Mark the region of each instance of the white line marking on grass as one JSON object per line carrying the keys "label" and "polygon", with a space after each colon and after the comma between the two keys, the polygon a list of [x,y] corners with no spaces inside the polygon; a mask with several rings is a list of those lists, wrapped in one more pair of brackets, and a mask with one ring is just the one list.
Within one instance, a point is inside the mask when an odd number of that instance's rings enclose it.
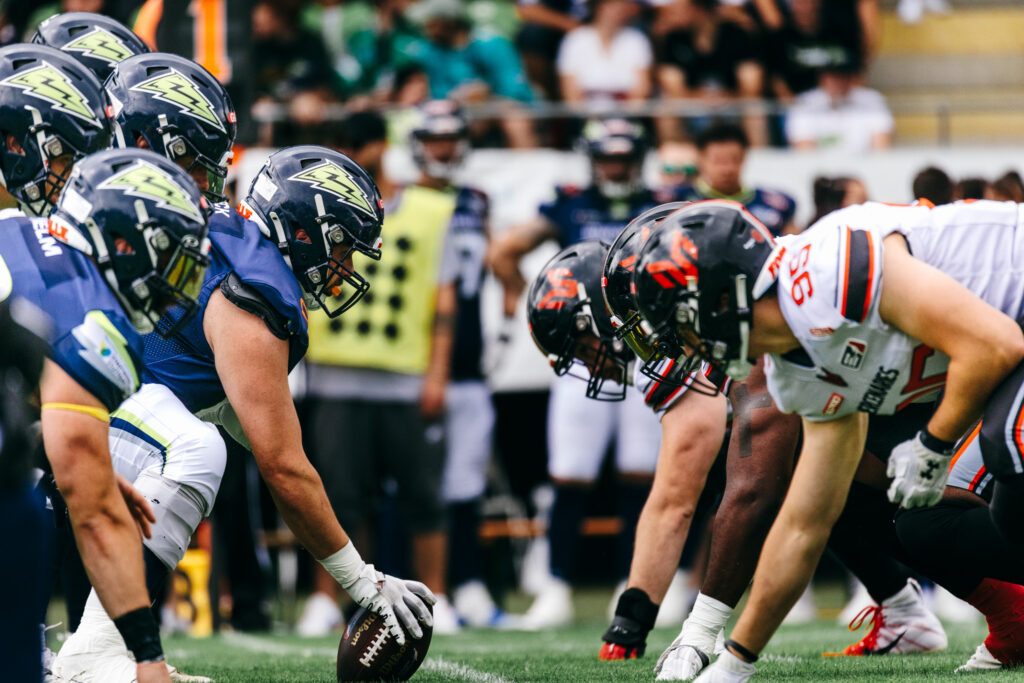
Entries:
{"label": "white line marking on grass", "polygon": [[794,655],[767,654],[760,657],[758,661],[792,664],[803,663],[807,658]]}
{"label": "white line marking on grass", "polygon": [[427,658],[420,668],[450,677],[454,680],[461,681],[471,681],[475,683],[513,683],[510,680],[498,675],[480,671],[456,662],[451,662],[441,658]]}
{"label": "white line marking on grass", "polygon": [[236,632],[229,631],[222,633],[221,638],[230,645],[236,646],[249,651],[266,653],[281,656],[322,657],[336,658],[337,653],[335,649],[323,647],[318,648],[274,642],[268,639]]}

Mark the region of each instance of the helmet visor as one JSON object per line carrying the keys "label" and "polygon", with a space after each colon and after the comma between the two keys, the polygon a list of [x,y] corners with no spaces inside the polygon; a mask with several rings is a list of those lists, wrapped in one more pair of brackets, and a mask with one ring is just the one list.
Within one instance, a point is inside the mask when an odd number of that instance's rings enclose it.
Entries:
{"label": "helmet visor", "polygon": [[179,241],[163,268],[149,278],[151,286],[157,293],[147,310],[157,332],[165,337],[171,337],[182,329],[199,310],[198,300],[209,261],[207,254],[209,242],[204,239],[202,243],[193,236],[189,235]]}

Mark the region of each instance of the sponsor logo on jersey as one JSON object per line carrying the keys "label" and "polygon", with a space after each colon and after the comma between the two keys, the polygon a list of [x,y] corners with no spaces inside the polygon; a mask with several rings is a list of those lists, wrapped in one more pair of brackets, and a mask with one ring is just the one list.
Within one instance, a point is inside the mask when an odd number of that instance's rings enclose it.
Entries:
{"label": "sponsor logo on jersey", "polygon": [[371,216],[375,216],[368,197],[347,171],[331,161],[326,162],[306,169],[288,178],[306,183],[316,188],[327,192],[337,197],[339,202],[353,207]]}
{"label": "sponsor logo on jersey", "polygon": [[167,173],[146,161],[140,161],[120,171],[101,183],[97,189],[121,189],[131,196],[149,199],[155,202],[158,207],[167,209],[201,222],[203,220],[198,206],[185,189]]}
{"label": "sponsor logo on jersey", "polygon": [[822,415],[831,416],[836,414],[844,401],[844,397],[837,393],[832,393],[825,405],[822,411]]}
{"label": "sponsor logo on jersey", "polygon": [[60,48],[65,51],[72,51],[97,58],[113,66],[133,55],[133,51],[128,48],[121,39],[104,29],[98,27],[93,30],[82,34]]}
{"label": "sponsor logo on jersey", "polygon": [[883,403],[887,395],[896,381],[900,373],[898,368],[889,369],[879,367],[868,388],[858,406],[858,411],[875,414]]}
{"label": "sponsor logo on jersey", "polygon": [[152,94],[155,99],[177,106],[181,113],[213,126],[222,132],[226,132],[223,122],[215,113],[213,103],[205,96],[191,79],[175,69],[171,69],[131,87],[131,89]]}
{"label": "sponsor logo on jersey", "polygon": [[825,368],[819,368],[819,372],[817,378],[830,384],[841,387],[847,387],[848,385],[846,381],[839,375],[832,372]]}
{"label": "sponsor logo on jersey", "polygon": [[16,72],[0,82],[0,84],[21,89],[28,95],[49,103],[58,111],[71,115],[96,127],[103,127],[84,95],[73,83],[70,78],[59,69],[44,61],[39,66],[23,71]]}
{"label": "sponsor logo on jersey", "polygon": [[811,329],[810,327],[809,332],[812,337],[824,337],[831,336],[835,331],[835,329],[831,327],[816,327]]}
{"label": "sponsor logo on jersey", "polygon": [[843,366],[857,371],[861,368],[867,348],[866,342],[855,339],[850,339],[847,343],[845,347],[840,361]]}

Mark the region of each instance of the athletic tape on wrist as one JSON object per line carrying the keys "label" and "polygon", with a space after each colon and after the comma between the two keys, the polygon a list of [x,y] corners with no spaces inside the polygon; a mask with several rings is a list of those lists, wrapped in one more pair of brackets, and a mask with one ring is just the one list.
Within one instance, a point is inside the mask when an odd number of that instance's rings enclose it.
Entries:
{"label": "athletic tape on wrist", "polygon": [[133,654],[137,663],[163,661],[164,657],[160,640],[159,630],[152,611],[149,607],[141,607],[125,614],[113,620],[127,647]]}
{"label": "athletic tape on wrist", "polygon": [[335,580],[346,589],[357,580],[362,569],[365,564],[351,539],[347,544],[333,554],[318,561]]}

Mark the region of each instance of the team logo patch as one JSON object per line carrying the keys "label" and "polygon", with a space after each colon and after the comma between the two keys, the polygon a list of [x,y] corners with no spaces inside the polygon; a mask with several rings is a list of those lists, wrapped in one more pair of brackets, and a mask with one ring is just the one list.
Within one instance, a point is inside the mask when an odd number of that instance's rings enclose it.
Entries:
{"label": "team logo patch", "polygon": [[125,397],[133,393],[140,387],[138,373],[124,337],[112,322],[101,311],[89,311],[83,322],[72,330],[72,334],[80,346],[78,353],[81,358],[116,387]]}
{"label": "team logo patch", "polygon": [[199,89],[191,79],[175,69],[171,69],[132,87],[131,89],[152,94],[156,99],[177,106],[180,112],[211,125],[221,131],[226,132],[224,125],[215,112],[213,104]]}
{"label": "team logo patch", "polygon": [[78,52],[86,56],[92,56],[108,63],[113,66],[135,54],[124,43],[121,39],[101,27],[82,34],[63,46],[61,50]]}
{"label": "team logo patch", "polygon": [[21,89],[28,95],[49,103],[57,110],[66,113],[97,127],[103,127],[83,93],[72,83],[69,77],[57,68],[44,61],[38,66],[25,71],[18,72],[1,81],[0,84]]}
{"label": "team logo patch", "polygon": [[321,164],[308,168],[288,178],[303,182],[336,196],[340,203],[346,204],[366,213],[372,217],[375,216],[368,196],[357,184],[349,173],[331,161],[327,161]]}
{"label": "team logo patch", "polygon": [[837,393],[832,393],[825,405],[822,411],[822,415],[831,416],[836,414],[840,408],[844,400],[843,396]]}
{"label": "team logo patch", "polygon": [[847,343],[845,347],[840,361],[843,366],[857,371],[861,368],[867,348],[866,342],[855,339],[850,339]]}
{"label": "team logo patch", "polygon": [[140,161],[115,174],[100,184],[98,189],[122,189],[129,195],[154,201],[158,207],[165,208],[201,222],[202,218],[198,207],[184,188],[164,171],[146,161]]}

